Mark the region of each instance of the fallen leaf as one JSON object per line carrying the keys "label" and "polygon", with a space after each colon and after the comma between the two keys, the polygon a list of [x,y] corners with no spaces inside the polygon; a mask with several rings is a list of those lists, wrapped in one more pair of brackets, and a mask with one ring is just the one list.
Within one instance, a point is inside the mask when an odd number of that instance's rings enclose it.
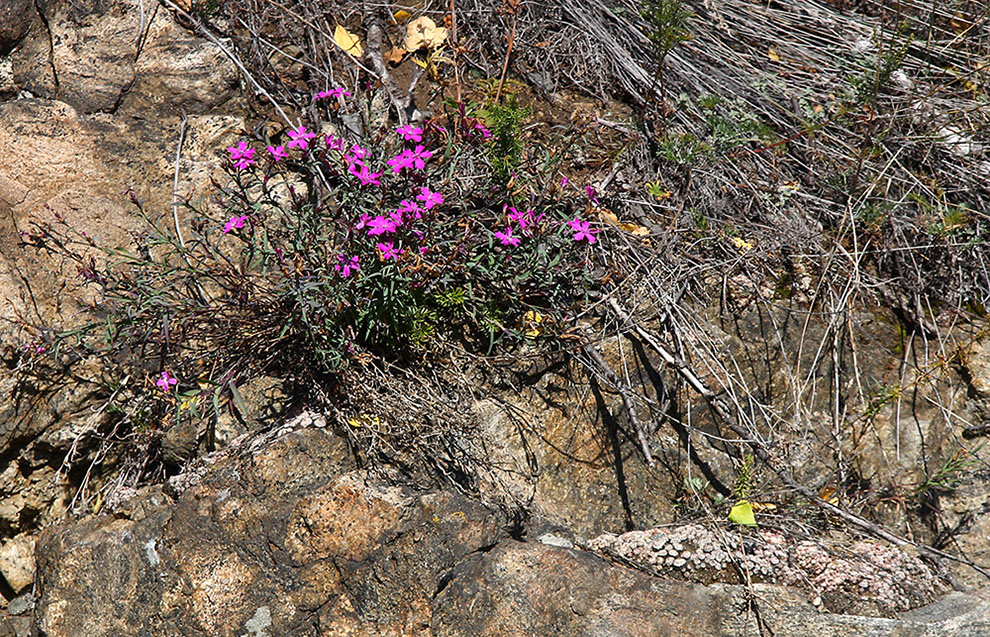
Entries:
{"label": "fallen leaf", "polygon": [[409,12],[399,9],[392,15],[396,22],[401,23],[406,22],[412,16]]}
{"label": "fallen leaf", "polygon": [[735,247],[739,250],[740,253],[744,254],[754,248],[753,244],[738,237],[732,237],[731,241]]}
{"label": "fallen leaf", "polygon": [[647,236],[651,233],[647,228],[631,223],[620,223],[619,228],[635,236]]}
{"label": "fallen leaf", "polygon": [[524,335],[528,338],[534,338],[540,335],[542,331],[540,325],[543,321],[543,316],[539,313],[529,309],[523,316],[523,326],[525,329]]}
{"label": "fallen leaf", "polygon": [[405,48],[393,47],[386,57],[387,61],[393,64],[397,64],[401,63],[406,53],[408,53]]}
{"label": "fallen leaf", "polygon": [[776,62],[782,61],[780,57],[776,50],[772,48],[768,48],[767,54],[769,59]]}
{"label": "fallen leaf", "polygon": [[415,51],[425,47],[431,49],[436,49],[442,46],[447,37],[447,29],[436,25],[433,20],[428,17],[423,16],[409,23],[406,28],[406,33],[404,41],[404,48],[408,51]]}
{"label": "fallen leaf", "polygon": [[755,512],[765,511],[769,512],[774,511],[778,508],[774,503],[763,503],[754,501],[750,503]]}
{"label": "fallen leaf", "polygon": [[755,519],[754,511],[752,506],[747,500],[741,500],[731,508],[729,515],[729,520],[737,524],[747,526],[757,526]]}
{"label": "fallen leaf", "polygon": [[358,38],[347,30],[342,26],[337,24],[334,34],[334,39],[335,43],[348,53],[359,59],[363,54],[363,48]]}

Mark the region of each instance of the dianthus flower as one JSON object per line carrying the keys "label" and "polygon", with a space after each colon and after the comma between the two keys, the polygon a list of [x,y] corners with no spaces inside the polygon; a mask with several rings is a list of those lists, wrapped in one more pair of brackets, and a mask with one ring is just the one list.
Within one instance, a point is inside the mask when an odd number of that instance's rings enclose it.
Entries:
{"label": "dianthus flower", "polygon": [[229,218],[225,225],[223,229],[224,234],[228,233],[235,229],[239,229],[244,227],[247,216],[245,214],[240,216],[233,216]]}
{"label": "dianthus flower", "polygon": [[359,259],[356,255],[349,258],[342,254],[337,256],[338,263],[333,267],[337,272],[341,273],[342,277],[347,278],[351,275],[352,271],[356,271],[359,270]]}
{"label": "dianthus flower", "polygon": [[444,201],[442,194],[438,192],[432,192],[427,186],[422,187],[419,195],[417,195],[416,199],[423,202],[423,208],[427,210],[431,209],[435,206],[443,203]]}
{"label": "dianthus flower", "polygon": [[575,232],[573,239],[575,241],[587,240],[589,244],[593,244],[597,241],[594,235],[599,231],[590,229],[590,223],[586,221],[582,221],[578,217],[567,223]]}
{"label": "dianthus flower", "polygon": [[397,133],[403,136],[406,141],[422,142],[423,129],[412,125],[406,125],[398,128]]}
{"label": "dianthus flower", "polygon": [[507,227],[504,232],[494,232],[495,236],[500,239],[503,245],[519,246],[521,238],[513,236],[511,227]]}
{"label": "dianthus flower", "polygon": [[267,150],[276,162],[281,159],[287,158],[288,154],[283,146],[280,145],[275,147],[271,146],[267,146]]}
{"label": "dianthus flower", "polygon": [[368,233],[370,236],[374,236],[386,233],[391,233],[395,232],[397,226],[394,219],[380,215],[378,215],[370,219],[367,223]]}
{"label": "dianthus flower", "polygon": [[288,131],[288,135],[291,140],[288,145],[289,148],[299,147],[304,150],[308,147],[309,140],[316,137],[316,133],[308,132],[304,126],[301,126],[296,129]]}
{"label": "dianthus flower", "polygon": [[166,371],[162,371],[160,378],[155,383],[162,391],[167,393],[171,387],[177,384],[177,379],[173,377]]}
{"label": "dianthus flower", "polygon": [[386,260],[393,260],[398,258],[402,254],[403,250],[399,249],[396,249],[391,241],[387,242],[375,244],[379,250],[383,259]]}

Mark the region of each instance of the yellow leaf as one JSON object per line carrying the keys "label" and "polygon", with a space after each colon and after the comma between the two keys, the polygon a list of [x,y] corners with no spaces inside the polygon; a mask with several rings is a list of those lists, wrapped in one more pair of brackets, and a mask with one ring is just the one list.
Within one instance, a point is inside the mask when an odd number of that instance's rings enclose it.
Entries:
{"label": "yellow leaf", "polygon": [[528,338],[534,338],[540,335],[542,331],[540,325],[543,321],[543,317],[540,313],[530,310],[524,314],[522,319],[524,331],[524,335]]}
{"label": "yellow leaf", "polygon": [[731,508],[729,515],[729,520],[737,524],[747,526],[757,526],[752,505],[747,500],[741,500]]}
{"label": "yellow leaf", "polygon": [[335,43],[348,53],[359,59],[363,54],[363,48],[358,38],[348,31],[342,26],[337,24],[334,34],[334,39]]}
{"label": "yellow leaf", "polygon": [[407,21],[411,16],[409,12],[400,9],[393,14],[393,16],[396,22],[401,23]]}
{"label": "yellow leaf", "polygon": [[97,492],[96,500],[93,506],[93,511],[94,515],[98,514],[102,507],[103,502],[102,501],[102,494],[99,492]]}
{"label": "yellow leaf", "polygon": [[361,428],[367,426],[371,426],[378,428],[380,424],[380,420],[377,416],[373,417],[366,414],[361,414],[356,417],[348,420],[349,425],[354,428]]}
{"label": "yellow leaf", "polygon": [[415,63],[425,69],[428,65],[427,62],[421,60],[416,57],[413,57],[412,59],[414,63]]}
{"label": "yellow leaf", "polygon": [[433,20],[427,17],[423,16],[409,23],[406,28],[406,34],[404,40],[404,48],[409,51],[415,51],[424,47],[431,49],[436,49],[442,46],[447,36],[447,29],[436,25]]}
{"label": "yellow leaf", "polygon": [[731,241],[741,254],[744,254],[754,248],[753,244],[738,237],[732,237]]}
{"label": "yellow leaf", "polygon": [[620,223],[619,228],[635,236],[646,236],[650,234],[650,232],[647,228],[631,223]]}
{"label": "yellow leaf", "polygon": [[769,511],[774,511],[778,508],[775,504],[769,503],[754,502],[750,502],[754,512]]}
{"label": "yellow leaf", "polygon": [[768,48],[768,52],[767,54],[769,59],[778,63],[781,59],[779,55],[774,48]]}

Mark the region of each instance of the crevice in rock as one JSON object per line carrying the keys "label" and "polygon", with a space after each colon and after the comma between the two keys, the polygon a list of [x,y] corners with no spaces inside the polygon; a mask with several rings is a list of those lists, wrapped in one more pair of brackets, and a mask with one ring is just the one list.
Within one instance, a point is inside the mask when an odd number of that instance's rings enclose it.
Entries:
{"label": "crevice in rock", "polygon": [[44,11],[40,0],[34,0],[34,6],[44,26],[48,36],[49,46],[49,62],[55,87],[53,99],[57,99],[60,85],[58,75],[54,61],[54,41],[49,20]]}

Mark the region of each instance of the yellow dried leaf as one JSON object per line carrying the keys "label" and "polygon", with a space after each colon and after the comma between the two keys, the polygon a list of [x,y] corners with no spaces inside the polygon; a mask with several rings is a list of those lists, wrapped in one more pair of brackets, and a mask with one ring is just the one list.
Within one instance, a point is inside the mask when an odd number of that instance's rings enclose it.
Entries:
{"label": "yellow dried leaf", "polygon": [[647,228],[631,223],[620,223],[619,226],[620,229],[631,234],[635,236],[646,236],[650,234],[650,232]]}
{"label": "yellow dried leaf", "polygon": [[534,338],[540,335],[542,331],[540,325],[543,320],[543,316],[539,313],[529,309],[523,316],[523,327],[525,328],[524,335],[528,338]]}
{"label": "yellow dried leaf", "polygon": [[387,61],[393,64],[397,64],[401,63],[404,57],[407,52],[405,49],[397,47],[393,47],[386,57]]}
{"label": "yellow dried leaf", "polygon": [[363,48],[358,38],[347,30],[342,26],[338,24],[333,35],[335,43],[348,53],[359,59],[363,54]]}
{"label": "yellow dried leaf", "polygon": [[738,237],[732,237],[731,241],[735,247],[739,250],[740,253],[744,254],[754,248],[753,244]]}
{"label": "yellow dried leaf", "polygon": [[400,9],[396,11],[393,15],[394,18],[397,23],[402,23],[407,21],[412,16],[409,12]]}
{"label": "yellow dried leaf", "polygon": [[747,526],[757,526],[755,519],[754,511],[752,506],[747,500],[741,500],[731,508],[729,515],[729,520],[737,524]]}
{"label": "yellow dried leaf", "polygon": [[425,47],[429,49],[436,49],[442,46],[447,37],[447,28],[439,27],[430,18],[423,16],[409,23],[406,28],[406,34],[404,40],[404,48],[408,51],[415,51]]}
{"label": "yellow dried leaf", "polygon": [[769,512],[774,511],[778,508],[774,503],[764,503],[753,501],[751,505],[754,511],[758,512],[765,511]]}
{"label": "yellow dried leaf", "polygon": [[769,59],[778,63],[781,59],[779,55],[774,48],[768,48],[768,52],[767,54]]}

